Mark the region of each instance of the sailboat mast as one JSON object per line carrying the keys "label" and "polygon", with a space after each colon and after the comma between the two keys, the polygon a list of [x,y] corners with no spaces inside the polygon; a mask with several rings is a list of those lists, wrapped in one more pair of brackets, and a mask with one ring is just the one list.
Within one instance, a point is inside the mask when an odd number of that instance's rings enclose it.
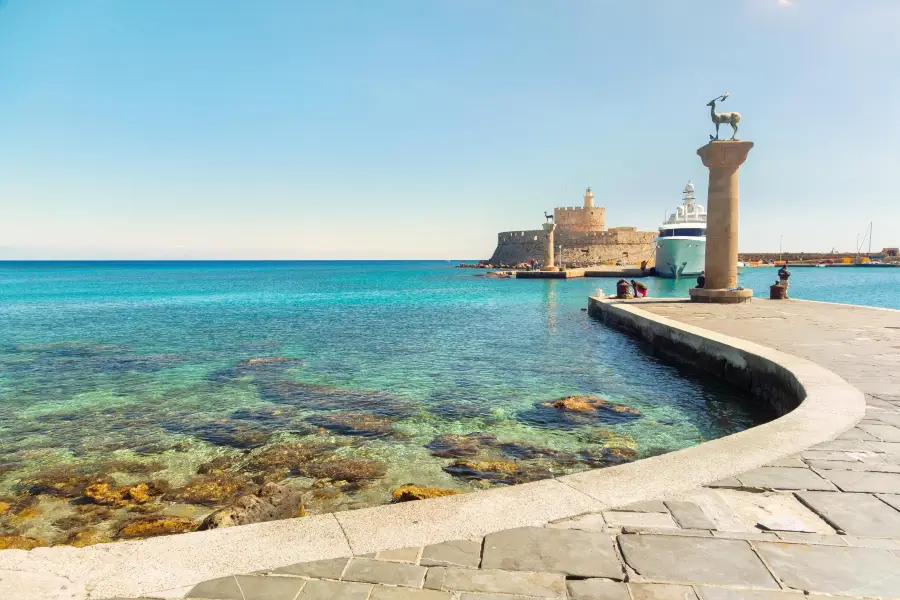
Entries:
{"label": "sailboat mast", "polygon": [[873,221],[870,221],[869,236],[869,249],[868,253],[871,257],[872,250],[871,248],[872,242],[872,235]]}

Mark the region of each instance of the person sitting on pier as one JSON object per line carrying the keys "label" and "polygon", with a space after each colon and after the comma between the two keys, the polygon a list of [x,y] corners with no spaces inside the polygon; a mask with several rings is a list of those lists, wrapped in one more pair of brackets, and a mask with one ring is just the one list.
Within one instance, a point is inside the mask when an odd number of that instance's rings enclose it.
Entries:
{"label": "person sitting on pier", "polygon": [[789,262],[785,261],[783,266],[778,272],[779,284],[785,288],[785,293],[784,297],[788,299],[789,280],[791,273],[788,267],[788,263]]}
{"label": "person sitting on pier", "polygon": [[704,288],[705,284],[705,270],[700,272],[702,273],[697,277],[696,283],[697,281],[697,288]]}
{"label": "person sitting on pier", "polygon": [[648,289],[646,285],[642,282],[636,282],[635,280],[631,280],[631,285],[634,291],[635,298],[643,297],[647,297],[647,293]]}
{"label": "person sitting on pier", "polygon": [[616,298],[621,299],[631,299],[632,297],[631,289],[628,282],[624,279],[620,279],[616,285]]}

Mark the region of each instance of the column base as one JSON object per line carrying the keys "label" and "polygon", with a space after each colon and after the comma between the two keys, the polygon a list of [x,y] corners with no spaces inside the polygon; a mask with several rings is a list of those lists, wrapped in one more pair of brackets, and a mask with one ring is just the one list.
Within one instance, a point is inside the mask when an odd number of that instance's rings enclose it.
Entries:
{"label": "column base", "polygon": [[556,272],[560,271],[560,268],[555,266],[549,266],[547,267],[543,267],[539,270],[549,272]]}
{"label": "column base", "polygon": [[718,289],[696,288],[691,288],[689,291],[691,302],[714,303],[740,303],[750,301],[753,295],[753,291],[749,289],[739,290]]}

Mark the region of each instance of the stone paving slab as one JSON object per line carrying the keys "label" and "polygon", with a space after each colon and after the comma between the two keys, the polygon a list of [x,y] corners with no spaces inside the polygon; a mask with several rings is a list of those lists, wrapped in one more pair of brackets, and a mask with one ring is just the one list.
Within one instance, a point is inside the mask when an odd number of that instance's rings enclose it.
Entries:
{"label": "stone paving slab", "polygon": [[583,580],[571,580],[567,582],[567,587],[568,597],[574,600],[632,600],[628,589],[625,584],[601,579],[587,579]]}
{"label": "stone paving slab", "polygon": [[799,490],[835,490],[834,486],[811,470],[783,467],[761,467],[738,475],[737,478],[743,486],[755,488],[768,489]]}
{"label": "stone paving slab", "polygon": [[469,569],[447,568],[444,575],[442,589],[450,591],[473,592],[520,595],[543,598],[565,597],[566,592],[566,583],[564,575],[557,573],[545,573],[525,572],[483,569],[477,570]]}
{"label": "stone paving slab", "polygon": [[670,510],[672,516],[679,527],[686,529],[705,529],[710,530],[717,529],[715,525],[706,515],[700,506],[691,502],[673,500],[665,502],[665,506]]}
{"label": "stone paving slab", "polygon": [[421,588],[424,582],[426,568],[420,566],[395,562],[389,562],[371,559],[352,558],[344,571],[342,579],[348,581],[385,584],[416,588]]}
{"label": "stone paving slab", "polygon": [[619,535],[618,539],[626,564],[637,573],[640,581],[658,581],[690,584],[701,581],[711,584],[728,585],[769,589],[780,589],[777,583],[746,541],[702,538],[683,538],[675,536]]}
{"label": "stone paving slab", "polygon": [[667,584],[630,583],[628,586],[633,600],[697,600],[697,595],[691,586]]}
{"label": "stone paving slab", "polygon": [[879,493],[896,494],[900,493],[900,474],[890,473],[839,470],[831,471],[822,470],[818,473],[839,487],[840,491],[849,492]]}
{"label": "stone paving slab", "polygon": [[322,580],[309,580],[304,586],[296,600],[367,600],[373,588],[370,584],[330,581]]}
{"label": "stone paving slab", "polygon": [[792,589],[829,594],[842,594],[891,598],[900,594],[900,558],[887,550],[830,546],[802,546],[794,544],[755,542],[755,547],[779,579]]}
{"label": "stone paving slab", "polygon": [[581,577],[599,577],[622,580],[624,574],[615,552],[611,538],[606,534],[574,530],[546,528],[521,528],[490,534],[485,538],[481,565],[482,569],[502,569],[516,571],[529,571],[552,572]]}
{"label": "stone paving slab", "polygon": [[900,537],[900,512],[872,495],[828,492],[798,492],[796,497],[836,528],[848,534],[875,537]]}
{"label": "stone paving slab", "polygon": [[455,566],[476,568],[480,565],[482,541],[468,540],[458,540],[427,546],[423,550],[419,564],[423,566]]}
{"label": "stone paving slab", "polygon": [[298,578],[271,576],[267,577],[255,576],[235,576],[242,594],[241,600],[295,600],[307,581]]}

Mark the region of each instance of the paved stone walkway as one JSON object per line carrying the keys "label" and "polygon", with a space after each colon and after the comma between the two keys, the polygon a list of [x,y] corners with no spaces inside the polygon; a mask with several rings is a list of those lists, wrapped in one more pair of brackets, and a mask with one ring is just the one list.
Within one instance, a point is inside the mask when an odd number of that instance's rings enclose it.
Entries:
{"label": "paved stone walkway", "polygon": [[517,600],[545,598],[570,598],[578,600],[790,600],[804,593],[812,597],[900,598],[900,312],[786,301],[755,300],[749,304],[733,306],[641,302],[641,307],[658,314],[811,359],[842,376],[865,393],[869,408],[863,421],[840,437],[796,455],[683,494],[559,521],[540,527],[506,530],[480,538],[282,567],[272,571],[227,577],[197,584],[185,597],[212,600]]}

